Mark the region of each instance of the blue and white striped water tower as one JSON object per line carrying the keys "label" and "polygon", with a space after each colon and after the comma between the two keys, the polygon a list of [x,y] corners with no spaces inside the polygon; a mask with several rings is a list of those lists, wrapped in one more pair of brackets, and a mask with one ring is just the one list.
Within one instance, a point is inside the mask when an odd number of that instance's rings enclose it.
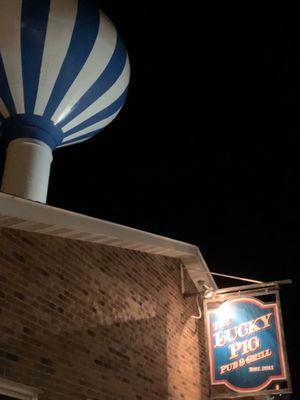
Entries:
{"label": "blue and white striped water tower", "polygon": [[130,74],[130,69],[127,52],[113,24],[98,8],[93,1],[85,0],[0,0],[0,112],[1,132],[8,143],[5,167],[1,191],[40,202],[46,201],[52,153],[55,148],[81,142],[90,138],[100,131],[114,119],[125,102]]}

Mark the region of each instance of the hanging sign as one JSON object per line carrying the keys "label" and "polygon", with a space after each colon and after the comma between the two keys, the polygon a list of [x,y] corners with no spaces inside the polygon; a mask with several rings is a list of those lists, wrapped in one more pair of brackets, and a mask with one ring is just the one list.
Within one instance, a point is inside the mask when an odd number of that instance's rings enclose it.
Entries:
{"label": "hanging sign", "polygon": [[262,391],[273,381],[286,379],[286,369],[278,307],[277,303],[266,303],[254,297],[244,297],[242,298],[234,298],[223,303],[216,308],[212,308],[207,311],[208,334],[211,371],[211,384],[216,385],[224,385],[233,391],[241,393]]}

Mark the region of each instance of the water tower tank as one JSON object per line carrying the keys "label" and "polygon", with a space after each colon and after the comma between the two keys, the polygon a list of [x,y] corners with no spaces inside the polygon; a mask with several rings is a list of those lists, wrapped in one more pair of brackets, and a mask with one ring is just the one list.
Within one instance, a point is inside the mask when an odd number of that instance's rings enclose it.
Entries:
{"label": "water tower tank", "polygon": [[52,153],[55,148],[78,143],[90,138],[100,131],[114,119],[122,107],[126,97],[130,73],[128,56],[124,45],[113,24],[92,0],[0,0],[0,119],[2,136],[8,141],[6,161],[2,183],[2,191],[33,200],[45,202],[46,200]]}

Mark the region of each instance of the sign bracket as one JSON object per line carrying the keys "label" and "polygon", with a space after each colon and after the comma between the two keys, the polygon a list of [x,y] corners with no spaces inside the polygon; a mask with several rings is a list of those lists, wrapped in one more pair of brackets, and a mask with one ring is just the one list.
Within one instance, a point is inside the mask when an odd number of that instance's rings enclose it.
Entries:
{"label": "sign bracket", "polygon": [[287,279],[285,280],[281,280],[269,282],[265,282],[254,284],[237,286],[226,288],[221,289],[217,289],[214,293],[214,297],[217,296],[221,296],[225,294],[228,295],[238,293],[242,293],[249,290],[262,289],[271,289],[278,288],[283,285],[292,284],[292,280],[291,279]]}

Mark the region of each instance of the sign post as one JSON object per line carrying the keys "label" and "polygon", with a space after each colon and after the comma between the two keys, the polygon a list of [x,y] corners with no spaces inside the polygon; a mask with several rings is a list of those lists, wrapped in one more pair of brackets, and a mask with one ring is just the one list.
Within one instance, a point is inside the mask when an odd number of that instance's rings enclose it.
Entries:
{"label": "sign post", "polygon": [[261,396],[287,394],[292,392],[284,336],[279,295],[279,287],[275,282],[273,287],[268,284],[248,285],[239,287],[237,291],[231,290],[217,291],[213,297],[204,301],[210,364],[211,392],[211,399],[250,398]]}

